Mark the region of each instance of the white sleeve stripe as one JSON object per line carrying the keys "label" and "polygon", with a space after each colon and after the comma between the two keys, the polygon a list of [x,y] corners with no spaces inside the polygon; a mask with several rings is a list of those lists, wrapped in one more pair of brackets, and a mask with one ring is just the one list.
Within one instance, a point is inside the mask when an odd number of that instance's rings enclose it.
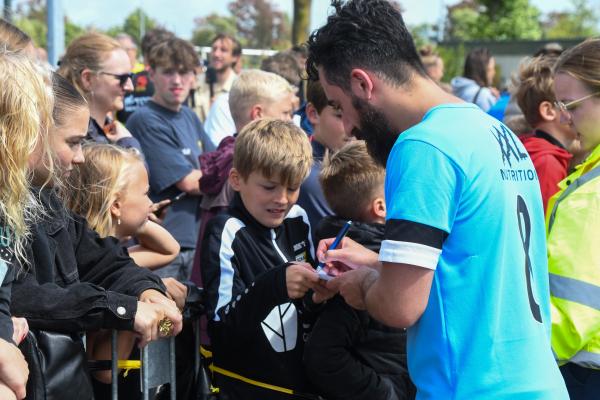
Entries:
{"label": "white sleeve stripe", "polygon": [[417,243],[400,241],[384,240],[381,246],[379,256],[379,260],[383,262],[388,262],[408,264],[435,270],[441,253],[441,249]]}
{"label": "white sleeve stripe", "polygon": [[301,216],[303,221],[308,227],[308,238],[310,246],[309,245],[310,250],[311,258],[316,261],[315,254],[315,247],[313,241],[312,234],[311,230],[312,230],[308,216],[306,212],[303,208],[296,204],[290,209],[290,210],[285,218],[293,218]]}
{"label": "white sleeve stripe", "polygon": [[220,272],[220,278],[217,304],[214,319],[216,321],[220,321],[218,314],[219,310],[231,301],[232,297],[232,291],[234,274],[234,270],[230,260],[234,255],[232,247],[232,244],[236,234],[239,230],[245,226],[241,221],[235,218],[231,218],[226,221],[221,237],[221,243],[219,252]]}

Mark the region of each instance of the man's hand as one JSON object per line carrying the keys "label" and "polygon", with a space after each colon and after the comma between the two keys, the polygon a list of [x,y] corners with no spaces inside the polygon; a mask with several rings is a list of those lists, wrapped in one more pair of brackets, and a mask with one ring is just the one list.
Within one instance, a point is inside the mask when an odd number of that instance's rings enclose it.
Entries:
{"label": "man's hand", "polygon": [[366,293],[371,286],[377,279],[379,274],[376,270],[369,268],[360,268],[355,270],[346,272],[339,276],[327,282],[327,287],[333,291],[339,291],[340,295],[344,298],[347,304],[356,309],[361,310],[366,310]]}
{"label": "man's hand", "polygon": [[313,288],[318,284],[319,278],[317,273],[308,263],[294,262],[286,268],[286,285],[289,299],[295,299],[302,298],[308,290]]}
{"label": "man's hand", "polygon": [[324,239],[319,242],[317,253],[317,259],[327,264],[329,275],[336,276],[344,272],[362,267],[368,267],[377,269],[379,267],[378,254],[368,249],[349,238],[345,237],[341,242],[338,249],[328,250],[335,238]]}
{"label": "man's hand", "polygon": [[187,286],[173,278],[163,278],[162,280],[167,290],[167,294],[176,304],[179,310],[183,310],[185,305],[185,301],[187,296]]}
{"label": "man's hand", "polygon": [[29,373],[28,366],[20,350],[14,345],[1,339],[0,340],[0,382],[9,388],[13,392],[17,399],[23,399],[26,395],[26,385]]}
{"label": "man's hand", "polygon": [[23,318],[12,317],[11,319],[13,324],[13,335],[12,340],[18,345],[24,340],[27,335],[29,331],[27,320]]}

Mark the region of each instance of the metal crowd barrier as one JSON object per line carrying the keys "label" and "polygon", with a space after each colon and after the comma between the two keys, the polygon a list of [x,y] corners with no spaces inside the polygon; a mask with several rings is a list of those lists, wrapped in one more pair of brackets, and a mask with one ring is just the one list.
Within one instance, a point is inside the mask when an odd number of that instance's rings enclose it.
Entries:
{"label": "metal crowd barrier", "polygon": [[[162,385],[170,383],[170,396],[171,400],[176,400],[176,368],[175,337],[170,337],[151,342],[141,350],[140,381],[140,389],[144,400],[150,400],[150,390]],[[118,332],[114,330],[112,332],[111,345],[111,375],[112,379],[111,388],[112,400],[118,400],[118,349],[117,340]],[[164,368],[164,361],[168,359],[169,368]]]}

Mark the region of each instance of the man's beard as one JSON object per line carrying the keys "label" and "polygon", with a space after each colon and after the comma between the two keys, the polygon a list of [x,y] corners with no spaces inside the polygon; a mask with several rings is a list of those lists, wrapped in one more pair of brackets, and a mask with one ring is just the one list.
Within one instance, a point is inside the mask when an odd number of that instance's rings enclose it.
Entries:
{"label": "man's beard", "polygon": [[352,104],[359,116],[360,128],[356,127],[353,129],[352,133],[357,139],[366,141],[368,151],[375,161],[385,168],[390,153],[400,133],[391,127],[391,124],[383,112],[369,104],[369,103],[353,95],[352,100]]}

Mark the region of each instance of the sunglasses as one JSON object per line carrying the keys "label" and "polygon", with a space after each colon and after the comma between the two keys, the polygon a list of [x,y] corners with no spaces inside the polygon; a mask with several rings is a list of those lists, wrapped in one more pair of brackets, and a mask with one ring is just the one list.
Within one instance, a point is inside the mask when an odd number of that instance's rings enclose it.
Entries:
{"label": "sunglasses", "polygon": [[122,88],[128,81],[128,80],[133,79],[133,73],[117,74],[107,72],[103,71],[98,72],[101,74],[112,76],[118,79],[119,80],[119,84]]}
{"label": "sunglasses", "polygon": [[578,104],[586,100],[595,96],[600,95],[600,92],[596,92],[585,96],[581,98],[565,103],[561,101],[555,101],[554,104],[557,109],[564,113],[568,113],[571,110]]}

